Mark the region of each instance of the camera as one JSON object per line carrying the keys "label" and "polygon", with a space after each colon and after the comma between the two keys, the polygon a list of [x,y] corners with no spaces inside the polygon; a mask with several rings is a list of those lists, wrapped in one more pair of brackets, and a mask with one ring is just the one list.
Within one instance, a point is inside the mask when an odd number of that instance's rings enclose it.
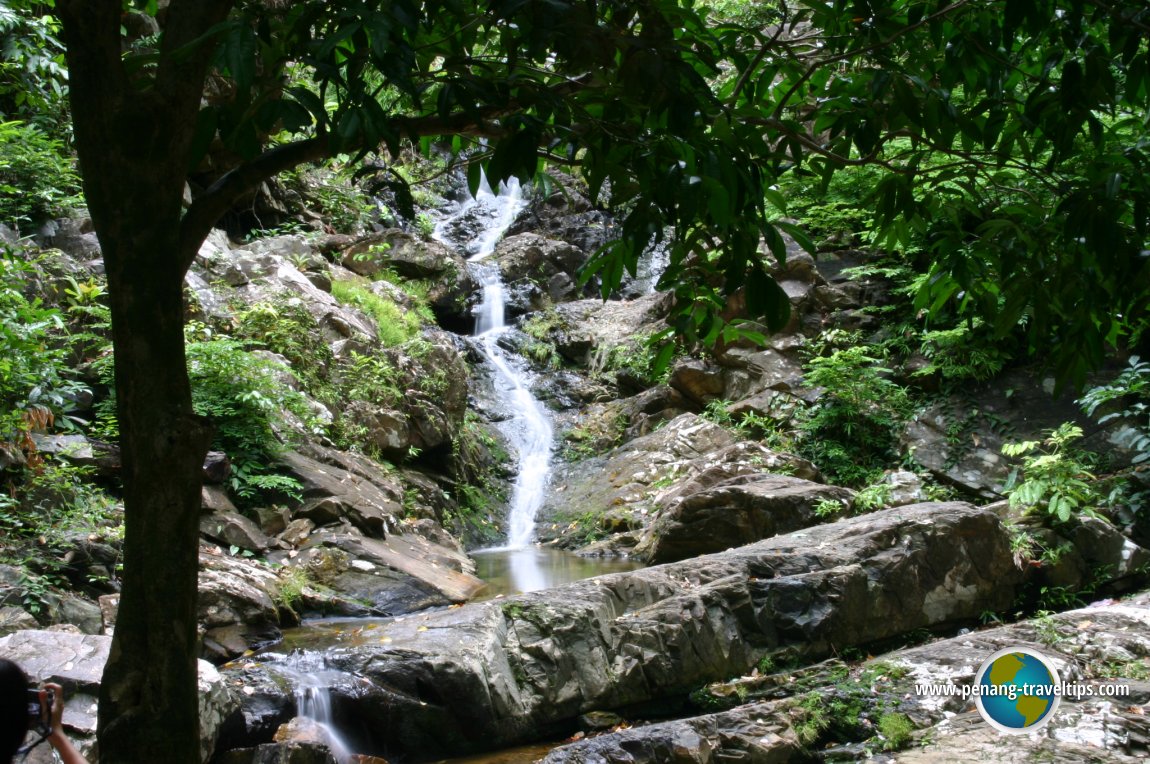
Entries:
{"label": "camera", "polygon": [[27,704],[29,720],[32,728],[44,730],[49,726],[54,698],[53,692],[46,693],[42,707],[40,689],[29,689]]}

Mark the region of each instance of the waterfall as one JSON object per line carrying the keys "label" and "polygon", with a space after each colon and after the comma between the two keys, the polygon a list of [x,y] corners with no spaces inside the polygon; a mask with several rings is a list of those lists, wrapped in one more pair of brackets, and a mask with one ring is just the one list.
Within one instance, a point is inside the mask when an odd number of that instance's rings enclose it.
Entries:
{"label": "waterfall", "polygon": [[500,185],[498,193],[494,193],[484,178],[474,199],[466,201],[457,213],[441,223],[436,230],[436,238],[449,245],[454,244],[445,233],[450,224],[465,215],[474,215],[482,220],[483,230],[465,245],[474,274],[482,287],[481,301],[475,312],[476,322],[474,335],[482,352],[495,371],[495,396],[515,415],[501,427],[518,453],[517,474],[510,501],[507,549],[526,548],[532,541],[536,514],[544,499],[549,476],[553,431],[551,421],[546,411],[530,392],[527,375],[520,360],[509,358],[498,344],[498,340],[508,329],[505,323],[505,289],[498,265],[486,261],[494,251],[498,242],[525,204],[518,181],[513,178]]}
{"label": "waterfall", "polygon": [[280,669],[292,682],[297,709],[297,716],[312,721],[335,760],[340,764],[352,764],[353,751],[336,728],[332,708],[330,688],[337,680],[346,679],[346,675],[326,668],[322,655],[300,651],[287,656]]}

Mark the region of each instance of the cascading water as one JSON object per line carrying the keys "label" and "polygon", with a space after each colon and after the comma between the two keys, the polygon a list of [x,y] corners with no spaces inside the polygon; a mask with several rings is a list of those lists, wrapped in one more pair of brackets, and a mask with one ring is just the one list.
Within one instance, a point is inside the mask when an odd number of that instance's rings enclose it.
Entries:
{"label": "cascading water", "polygon": [[321,654],[300,651],[287,656],[284,663],[280,664],[279,670],[290,679],[293,685],[298,716],[311,721],[322,736],[334,759],[340,764],[352,764],[353,751],[335,726],[331,700],[330,687],[347,676],[326,668]]}
{"label": "cascading water", "polygon": [[529,390],[527,377],[519,362],[508,357],[498,345],[499,338],[509,330],[505,322],[505,289],[498,266],[484,261],[493,253],[498,242],[524,205],[519,182],[510,178],[495,194],[484,180],[475,198],[465,203],[457,214],[440,225],[435,236],[445,243],[452,244],[443,232],[451,222],[466,214],[476,215],[478,206],[484,225],[482,232],[466,245],[473,271],[482,288],[482,299],[476,311],[475,337],[484,355],[495,371],[495,394],[507,410],[513,412],[512,419],[504,423],[503,429],[518,453],[517,475],[512,491],[509,512],[509,530],[506,550],[527,549],[533,537],[536,514],[545,497],[550,467],[553,431],[549,416]]}

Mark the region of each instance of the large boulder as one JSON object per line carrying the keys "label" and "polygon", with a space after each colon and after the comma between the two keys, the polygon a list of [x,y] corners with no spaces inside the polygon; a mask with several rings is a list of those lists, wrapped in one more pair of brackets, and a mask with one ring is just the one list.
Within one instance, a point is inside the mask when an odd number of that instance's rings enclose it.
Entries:
{"label": "large boulder", "polygon": [[[710,687],[707,694],[715,703],[729,697],[750,700],[733,710],[616,731],[554,749],[544,759],[545,764],[562,764],[592,761],[611,764],[640,761],[710,762],[727,761],[808,761],[810,750],[821,750],[829,760],[868,759],[866,741],[872,750],[895,741],[879,739],[881,716],[896,713],[907,719],[909,735],[886,760],[939,764],[961,761],[1135,762],[1150,754],[1150,683],[1145,680],[1150,643],[1150,594],[1123,602],[1106,601],[1095,606],[890,652],[851,668],[834,661],[791,672],[759,673]],[[1019,646],[1038,651],[1053,663],[1062,680],[1097,689],[1104,685],[1127,687],[1130,694],[1122,698],[1066,696],[1048,725],[1030,734],[1005,737],[981,719],[969,697],[921,694],[918,687],[951,685],[970,687],[981,664],[999,650]],[[854,718],[823,718],[823,729],[808,723],[802,747],[798,727],[811,717],[802,700],[814,697],[822,708],[850,707]]]}
{"label": "large boulder", "polygon": [[[663,427],[629,441],[605,456],[557,466],[554,481],[560,487],[550,493],[540,513],[539,532],[542,539],[563,538],[566,547],[579,538],[579,525],[613,512],[624,512],[632,518],[637,526],[646,526],[668,502],[689,484],[697,491],[725,480],[745,476],[762,476],[770,472],[787,472],[807,480],[818,479],[818,473],[810,463],[798,457],[774,452],[758,443],[742,441],[729,430],[688,412],[675,417]],[[715,551],[732,546],[732,542],[706,550]]]}
{"label": "large boulder", "polygon": [[[466,602],[484,586],[484,582],[473,575],[475,567],[473,561],[460,551],[436,544],[416,535],[389,535],[383,539],[374,539],[355,534],[323,532],[311,534],[295,557],[283,559],[290,568],[302,567],[310,580],[363,607],[361,615],[398,615],[430,607]],[[330,611],[338,604],[320,597],[304,603],[306,615],[309,607]]]}
{"label": "large boulder", "polygon": [[309,518],[318,525],[338,522],[343,520],[371,535],[380,535],[396,527],[403,512],[401,487],[380,475],[377,467],[373,468],[361,457],[312,444],[307,447],[308,455],[290,451],[279,456],[283,466],[303,484],[301,505],[294,513],[295,517]]}
{"label": "large boulder", "polygon": [[659,502],[661,510],[635,549],[633,555],[652,563],[670,562],[742,545],[813,525],[821,521],[814,510],[821,502],[831,501],[846,507],[853,493],[849,490],[788,476],[763,473],[727,477],[726,464],[708,468]]}
{"label": "large boulder", "polygon": [[497,246],[495,256],[511,299],[508,307],[514,312],[520,313],[544,307],[549,304],[584,296],[577,282],[577,272],[588,259],[587,253],[573,245],[531,233],[523,233],[504,238]]}
{"label": "large boulder", "polygon": [[349,722],[370,731],[371,745],[391,755],[433,757],[501,746],[566,730],[580,714],[682,698],[702,683],[745,672],[764,656],[783,649],[809,658],[825,656],[848,645],[864,645],[916,630],[973,620],[983,611],[1005,609],[1013,603],[1020,576],[1011,558],[1009,534],[993,512],[958,503],[913,505],[821,526],[690,561],[599,577],[549,590],[412,616],[377,626],[362,643],[331,649],[324,658],[328,666],[362,678]]}
{"label": "large boulder", "polygon": [[202,656],[218,662],[233,658],[255,648],[275,642],[281,638],[279,613],[272,595],[279,590],[279,578],[267,566],[256,561],[224,555],[211,546],[200,553],[200,569],[198,581],[198,620],[203,632]]}

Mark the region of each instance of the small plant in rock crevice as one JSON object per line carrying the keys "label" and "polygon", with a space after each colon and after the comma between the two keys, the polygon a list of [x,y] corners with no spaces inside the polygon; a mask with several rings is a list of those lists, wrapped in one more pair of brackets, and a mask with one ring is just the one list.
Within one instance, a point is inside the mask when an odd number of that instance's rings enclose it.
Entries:
{"label": "small plant in rock crevice", "polygon": [[804,386],[823,390],[820,399],[803,414],[799,424],[800,435],[798,446],[799,453],[814,462],[832,483],[849,486],[865,485],[878,477],[884,468],[898,461],[898,439],[901,426],[911,412],[912,405],[906,390],[885,377],[889,372],[865,345],[835,351],[827,357],[812,357],[807,364]]}
{"label": "small plant in rock crevice", "polygon": [[1093,483],[1094,477],[1087,469],[1086,456],[1071,445],[1084,434],[1081,428],[1071,423],[1065,423],[1047,433],[1045,439],[1003,444],[1002,453],[1012,457],[1021,457],[1022,464],[1010,474],[1004,489],[1012,506],[1044,513],[1053,523],[1068,523],[1075,514],[1094,514],[1093,508],[1101,498]]}

